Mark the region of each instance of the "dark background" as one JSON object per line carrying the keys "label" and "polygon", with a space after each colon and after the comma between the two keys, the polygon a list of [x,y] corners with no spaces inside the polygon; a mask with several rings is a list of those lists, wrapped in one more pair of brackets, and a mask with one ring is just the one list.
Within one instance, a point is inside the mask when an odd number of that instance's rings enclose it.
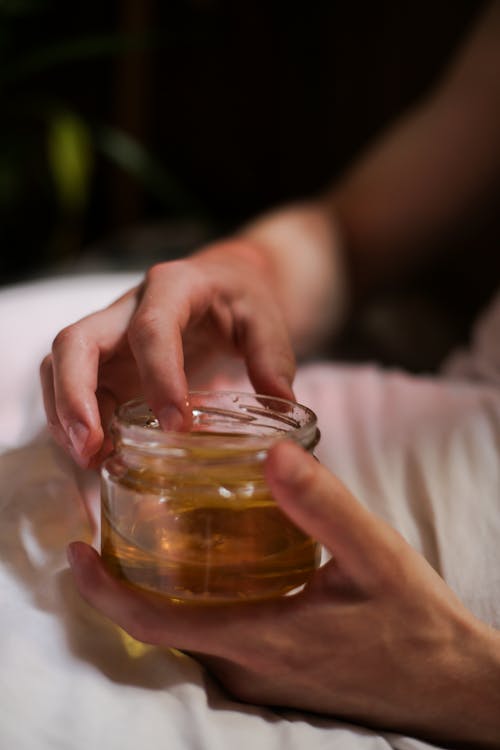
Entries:
{"label": "dark background", "polygon": [[[429,88],[484,4],[467,0],[387,0],[379,2],[352,0],[315,0],[305,3],[270,0],[127,0],[120,2],[69,3],[57,0],[0,0],[0,179],[0,284],[46,274],[93,268],[141,268],[158,259],[183,253],[275,204],[316,193],[333,181],[379,130]],[[461,286],[437,267],[419,281],[427,295],[445,295],[456,325],[452,336],[465,336],[469,319],[492,290],[483,281],[468,290],[467,299],[452,290]],[[482,242],[488,244],[492,229],[488,223]],[[453,273],[468,274],[457,261]],[[76,198],[67,187],[68,178],[76,191]]]}

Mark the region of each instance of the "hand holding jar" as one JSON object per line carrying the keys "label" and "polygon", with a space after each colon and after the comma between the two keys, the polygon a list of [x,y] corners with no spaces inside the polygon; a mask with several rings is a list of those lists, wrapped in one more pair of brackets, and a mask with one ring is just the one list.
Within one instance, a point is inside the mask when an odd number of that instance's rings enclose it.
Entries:
{"label": "hand holding jar", "polygon": [[314,574],[301,593],[267,601],[203,606],[186,603],[180,604],[147,592],[140,592],[117,580],[108,571],[94,550],[80,542],[70,546],[70,559],[80,592],[91,604],[139,640],[165,647],[174,647],[197,655],[233,695],[244,701],[313,711],[376,727],[406,732],[457,747],[496,747],[499,734],[498,711],[500,676],[500,635],[470,614],[426,561],[411,548],[396,531],[365,509],[333,475],[295,444],[281,441],[271,449],[266,466],[266,479],[279,506],[297,526],[331,550],[335,556]]}

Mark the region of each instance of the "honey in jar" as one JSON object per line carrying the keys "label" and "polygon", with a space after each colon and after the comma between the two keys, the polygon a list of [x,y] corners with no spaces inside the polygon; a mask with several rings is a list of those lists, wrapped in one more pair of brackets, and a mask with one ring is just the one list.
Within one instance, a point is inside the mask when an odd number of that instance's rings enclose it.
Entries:
{"label": "honey in jar", "polygon": [[101,555],[106,565],[116,576],[132,584],[176,600],[202,603],[227,602],[267,598],[285,594],[303,585],[319,563],[318,544],[294,525],[277,506],[264,480],[263,465],[269,448],[279,439],[292,438],[311,451],[319,437],[314,413],[304,406],[273,397],[235,392],[196,392],[190,394],[192,425],[190,432],[174,433],[163,431],[145,403],[140,401],[129,402],[118,410],[112,425],[116,449],[102,467]]}

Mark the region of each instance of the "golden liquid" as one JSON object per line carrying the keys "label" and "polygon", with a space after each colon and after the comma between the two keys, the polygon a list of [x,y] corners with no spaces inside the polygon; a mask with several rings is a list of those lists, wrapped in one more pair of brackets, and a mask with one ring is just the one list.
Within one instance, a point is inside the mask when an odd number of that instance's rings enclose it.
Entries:
{"label": "golden liquid", "polygon": [[318,565],[319,546],[290,522],[276,505],[260,475],[232,467],[227,469],[224,476],[212,477],[208,484],[204,476],[203,491],[197,495],[198,483],[177,473],[160,478],[161,489],[150,485],[151,471],[129,472],[117,480],[103,479],[102,504],[101,554],[108,568],[118,577],[130,583],[175,599],[208,603],[265,598],[281,595],[304,584]]}

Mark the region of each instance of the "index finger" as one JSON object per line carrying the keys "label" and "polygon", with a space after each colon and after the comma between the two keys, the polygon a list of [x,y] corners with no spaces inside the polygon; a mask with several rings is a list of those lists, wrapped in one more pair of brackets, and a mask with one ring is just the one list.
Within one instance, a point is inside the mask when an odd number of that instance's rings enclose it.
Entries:
{"label": "index finger", "polygon": [[[107,569],[96,551],[84,542],[74,542],[68,548],[68,557],[78,590],[87,602],[138,640],[150,644],[238,660],[242,658],[242,642],[249,644],[258,636],[259,627],[266,628],[266,623],[276,623],[281,613],[293,605],[292,598],[273,601],[205,605],[175,602],[163,596],[145,591],[125,584],[114,577]],[[241,636],[248,632],[248,637]]]}
{"label": "index finger", "polygon": [[168,264],[168,271],[165,264],[152,267],[148,272],[143,294],[128,330],[128,340],[136,361],[146,399],[164,429],[177,431],[190,426],[191,419],[187,381],[184,369],[184,355],[183,334],[192,317],[201,317],[209,306],[211,297],[211,287],[196,269],[182,261],[173,261]]}
{"label": "index finger", "polygon": [[[55,338],[52,349],[52,369],[54,400],[54,407],[60,424],[70,440],[76,453],[85,459],[96,454],[102,445],[103,433],[97,397],[99,368],[101,360],[110,354],[119,344],[125,335],[129,321],[136,307],[137,290],[133,289],[106,308],[90,315],[63,329]],[[50,377],[47,369],[41,377]]]}

